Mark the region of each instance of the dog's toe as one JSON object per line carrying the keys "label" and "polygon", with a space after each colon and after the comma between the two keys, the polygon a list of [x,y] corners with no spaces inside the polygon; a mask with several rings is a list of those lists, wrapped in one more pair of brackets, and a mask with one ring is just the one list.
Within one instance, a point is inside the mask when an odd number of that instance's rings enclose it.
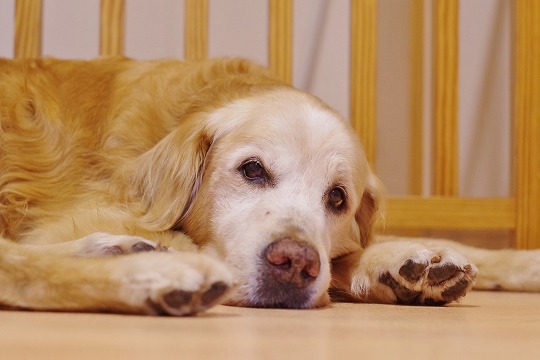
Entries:
{"label": "dog's toe", "polygon": [[218,302],[227,291],[230,287],[224,282],[219,281],[215,283],[207,290],[201,295],[201,303],[202,307],[208,307],[212,306]]}
{"label": "dog's toe", "polygon": [[430,269],[428,273],[428,282],[432,285],[438,285],[442,283],[447,280],[451,279],[455,275],[458,270],[459,272],[459,267],[452,263],[448,263],[440,266],[435,266]]}
{"label": "dog's toe", "polygon": [[470,281],[464,278],[462,279],[461,279],[453,285],[445,290],[441,294],[443,298],[444,299],[448,301],[452,301],[457,299],[464,295],[470,285]]}
{"label": "dog's toe", "polygon": [[415,282],[419,281],[422,277],[428,265],[424,263],[418,263],[410,259],[409,259],[400,267],[399,272],[400,275],[410,282]]}
{"label": "dog's toe", "polygon": [[175,290],[166,291],[162,294],[156,296],[156,299],[147,298],[146,304],[150,314],[157,315],[175,315],[179,316],[193,314],[194,312],[192,308],[193,293],[187,291],[175,289]]}
{"label": "dog's toe", "polygon": [[185,291],[181,290],[174,290],[163,295],[163,300],[165,304],[169,307],[174,308],[180,308],[186,305],[191,303],[194,297],[192,292]]}
{"label": "dog's toe", "polygon": [[154,299],[147,299],[147,305],[152,314],[161,315],[172,315],[177,316],[194,315],[211,307],[219,303],[230,287],[224,282],[219,281],[211,285],[209,289],[194,291],[189,291],[178,289],[166,290],[154,296]]}
{"label": "dog's toe", "polygon": [[408,288],[402,285],[388,272],[386,272],[380,276],[379,281],[383,284],[391,288],[395,295],[399,304],[414,304],[419,295],[421,295],[422,291],[415,291]]}

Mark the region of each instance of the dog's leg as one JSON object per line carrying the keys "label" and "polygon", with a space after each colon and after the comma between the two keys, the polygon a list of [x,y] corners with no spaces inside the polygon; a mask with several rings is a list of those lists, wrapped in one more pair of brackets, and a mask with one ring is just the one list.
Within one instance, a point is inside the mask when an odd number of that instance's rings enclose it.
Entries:
{"label": "dog's leg", "polygon": [[80,239],[50,244],[21,244],[20,246],[30,249],[38,250],[44,254],[48,254],[69,256],[92,257],[108,256],[125,255],[135,253],[153,251],[170,251],[169,247],[142,237],[129,235],[115,235],[107,233],[96,232]]}
{"label": "dog's leg", "polygon": [[477,267],[455,250],[442,246],[428,247],[418,243],[406,241],[397,241],[372,244],[362,252],[350,254],[333,262],[334,270],[333,276],[335,280],[333,286],[342,292],[347,290],[356,300],[374,302],[425,305],[440,305],[455,301],[465,295],[473,286],[477,272]]}
{"label": "dog's leg", "polygon": [[7,306],[39,310],[78,311],[109,311],[152,314],[186,315],[202,311],[222,301],[226,292],[233,284],[232,276],[227,267],[220,262],[202,254],[185,252],[165,253],[160,252],[142,253],[116,257],[82,258],[56,255],[52,253],[45,254],[38,248],[24,247],[0,238],[0,304]]}
{"label": "dog's leg", "polygon": [[[125,255],[135,253],[153,251],[197,251],[197,247],[193,243],[190,238],[181,233],[164,232],[159,234],[153,233],[149,233],[142,236],[129,235],[125,234],[121,235],[100,232],[96,232],[76,240],[47,244],[28,244],[24,243],[19,246],[31,249],[38,249],[45,254],[50,254],[70,256],[91,257],[108,256]],[[143,236],[148,235],[152,236],[152,241]]]}

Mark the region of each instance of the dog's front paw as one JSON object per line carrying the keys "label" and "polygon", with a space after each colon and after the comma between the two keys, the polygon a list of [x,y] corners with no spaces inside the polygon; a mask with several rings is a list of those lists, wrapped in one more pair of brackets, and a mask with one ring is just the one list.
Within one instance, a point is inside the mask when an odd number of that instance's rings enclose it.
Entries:
{"label": "dog's front paw", "polygon": [[358,288],[369,294],[370,298],[379,302],[418,305],[443,305],[460,299],[473,287],[478,270],[475,266],[457,252],[449,248],[433,249],[427,249],[418,244],[410,243],[385,243],[376,245],[370,251],[366,251],[366,258],[362,260],[371,265],[363,268],[355,280]]}
{"label": "dog's front paw", "polygon": [[205,310],[223,301],[226,294],[234,285],[233,275],[225,264],[204,254],[176,252],[178,253],[150,253],[118,258],[111,276],[120,282],[120,295],[125,302],[129,303],[131,308],[138,312],[154,315],[191,315]]}
{"label": "dog's front paw", "polygon": [[393,274],[389,271],[385,272],[379,276],[379,282],[384,285],[388,286],[393,292],[398,303],[403,304],[412,304],[441,305],[458,300],[463,296],[472,288],[476,274],[476,269],[474,269],[472,264],[455,263],[451,260],[447,258],[443,260],[440,255],[435,255],[429,263],[421,262],[415,262],[419,259],[408,259],[399,267],[398,274]]}
{"label": "dog's front paw", "polygon": [[114,235],[106,233],[94,233],[76,241],[79,245],[75,255],[78,256],[88,257],[109,256],[125,255],[128,254],[153,251],[168,251],[168,248],[155,243],[154,242],[140,237],[128,235]]}

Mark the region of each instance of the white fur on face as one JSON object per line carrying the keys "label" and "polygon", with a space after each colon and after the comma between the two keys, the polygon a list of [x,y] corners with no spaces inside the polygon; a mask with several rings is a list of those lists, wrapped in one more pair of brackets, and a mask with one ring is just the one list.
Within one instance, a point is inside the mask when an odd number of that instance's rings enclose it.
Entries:
{"label": "white fur on face", "polygon": [[[310,296],[301,307],[322,306],[328,301],[327,291],[330,280],[330,259],[346,241],[351,241],[351,228],[368,169],[361,151],[337,114],[321,105],[313,98],[297,92],[280,90],[257,97],[239,101],[222,110],[220,116],[235,117],[234,121],[242,123],[237,130],[225,136],[214,144],[207,170],[205,181],[211,202],[211,234],[210,245],[215,248],[236,271],[237,280],[240,285],[229,302],[242,305],[261,306],[277,305],[270,300],[262,298],[258,290],[262,253],[270,243],[285,237],[290,237],[306,242],[315,248],[319,254],[321,265],[320,274],[310,288]],[[270,177],[269,184],[255,184],[244,178],[240,167],[247,159],[258,159]],[[346,207],[343,211],[334,211],[328,206],[327,193],[336,186],[344,188],[347,194]]]}

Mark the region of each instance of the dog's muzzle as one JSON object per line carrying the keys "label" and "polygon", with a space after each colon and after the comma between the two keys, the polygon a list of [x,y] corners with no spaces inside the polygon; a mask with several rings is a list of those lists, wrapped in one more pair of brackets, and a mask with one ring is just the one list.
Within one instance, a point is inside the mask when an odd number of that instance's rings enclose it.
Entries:
{"label": "dog's muzzle", "polygon": [[301,308],[309,307],[313,301],[312,297],[315,292],[311,285],[313,284],[319,275],[321,264],[319,255],[316,249],[306,242],[297,240],[291,237],[285,237],[271,243],[263,251],[261,255],[259,285],[257,291],[257,303],[253,306],[268,307]]}

